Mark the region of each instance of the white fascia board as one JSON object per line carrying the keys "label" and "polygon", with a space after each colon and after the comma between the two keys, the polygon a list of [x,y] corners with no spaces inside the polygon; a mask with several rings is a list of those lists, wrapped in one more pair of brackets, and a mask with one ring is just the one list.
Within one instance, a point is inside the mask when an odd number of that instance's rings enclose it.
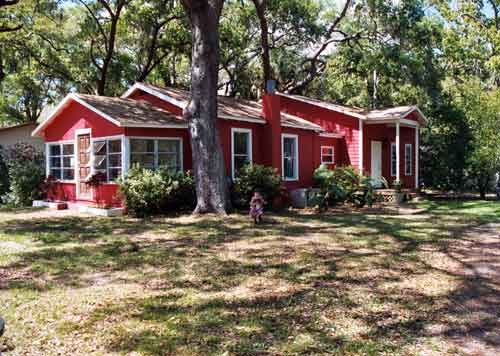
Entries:
{"label": "white fascia board", "polygon": [[318,128],[314,128],[307,126],[296,125],[283,123],[280,125],[283,127],[287,127],[306,130],[312,131],[319,132],[321,132],[325,130],[319,127]]}
{"label": "white fascia board", "polygon": [[167,102],[184,110],[188,103],[183,101],[178,100],[157,91],[141,83],[136,83],[128,90],[122,96],[122,98],[127,98],[131,96],[136,90],[141,90],[147,93]]}
{"label": "white fascia board", "polygon": [[266,124],[267,122],[266,120],[262,119],[253,118],[247,117],[240,117],[225,115],[219,115],[218,118],[226,120],[230,120],[247,122],[254,123],[262,124]]}
{"label": "white fascia board", "polygon": [[417,111],[417,112],[424,122],[426,124],[427,124],[429,120],[428,119],[419,108],[418,106],[413,106],[409,111],[401,116],[402,118],[403,119],[410,115],[412,112]]}
{"label": "white fascia board", "polygon": [[333,133],[323,132],[319,134],[320,137],[329,138],[344,138],[345,136],[345,135],[337,133]]}

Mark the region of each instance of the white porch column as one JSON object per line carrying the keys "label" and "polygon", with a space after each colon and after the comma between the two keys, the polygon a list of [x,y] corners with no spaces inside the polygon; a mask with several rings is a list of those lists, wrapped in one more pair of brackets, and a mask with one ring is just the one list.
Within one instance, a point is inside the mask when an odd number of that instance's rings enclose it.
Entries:
{"label": "white porch column", "polygon": [[363,160],[363,122],[361,118],[359,118],[359,133],[358,152],[359,166],[360,174],[363,174],[363,167],[364,169]]}
{"label": "white porch column", "polygon": [[419,126],[418,124],[415,128],[415,189],[419,189]]}
{"label": "white porch column", "polygon": [[400,181],[400,125],[399,121],[397,122],[396,123],[396,180],[399,181]]}
{"label": "white porch column", "polygon": [[125,175],[128,171],[130,168],[130,138],[126,136],[122,136],[122,174]]}

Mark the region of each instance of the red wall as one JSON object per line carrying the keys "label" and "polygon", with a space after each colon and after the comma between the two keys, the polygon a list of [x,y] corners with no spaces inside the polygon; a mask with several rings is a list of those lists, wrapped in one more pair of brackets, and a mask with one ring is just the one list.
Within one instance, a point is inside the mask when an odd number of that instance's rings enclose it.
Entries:
{"label": "red wall", "polygon": [[300,101],[281,96],[281,105],[282,111],[298,116],[323,127],[328,132],[336,132],[344,135],[343,142],[340,143],[340,150],[342,154],[342,161],[338,164],[347,165],[352,165],[359,168],[359,119],[340,113]]}
{"label": "red wall", "polygon": [[[364,168],[365,174],[370,175],[371,173],[371,141],[382,141],[382,175],[391,183],[397,178],[390,175],[390,164],[391,160],[390,153],[390,149],[391,143],[395,143],[396,139],[396,131],[395,127],[389,127],[386,125],[379,124],[375,125],[365,125],[363,141],[364,151]],[[415,129],[408,127],[400,127],[400,177],[404,187],[412,189],[415,187],[415,169],[416,165],[415,158]],[[405,166],[404,145],[407,144],[412,144],[412,176],[406,176],[404,170]]]}
{"label": "red wall", "polygon": [[49,142],[65,140],[75,140],[75,130],[90,128],[92,137],[101,137],[119,135],[124,134],[124,129],[115,125],[109,121],[101,117],[94,112],[88,109],[75,101],[71,101],[68,107],[54,119],[54,121],[45,128],[45,141]]}

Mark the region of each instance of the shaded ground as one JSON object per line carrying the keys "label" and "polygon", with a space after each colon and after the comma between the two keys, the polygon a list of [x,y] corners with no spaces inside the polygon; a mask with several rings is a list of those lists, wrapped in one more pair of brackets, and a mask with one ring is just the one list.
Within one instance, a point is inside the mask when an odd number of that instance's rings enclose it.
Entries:
{"label": "shaded ground", "polygon": [[222,355],[417,354],[460,354],[495,355],[500,353],[500,204],[495,202],[449,202],[421,203],[429,212],[415,215],[385,215],[376,211],[366,214],[339,212],[331,214],[293,213],[272,216],[265,225],[255,226],[244,216],[234,215],[223,221],[212,217],[196,219],[186,217],[139,220],[124,218],[108,219],[29,210],[0,212],[0,314],[7,319],[9,328],[2,346],[9,355],[65,355],[69,354],[112,355]]}

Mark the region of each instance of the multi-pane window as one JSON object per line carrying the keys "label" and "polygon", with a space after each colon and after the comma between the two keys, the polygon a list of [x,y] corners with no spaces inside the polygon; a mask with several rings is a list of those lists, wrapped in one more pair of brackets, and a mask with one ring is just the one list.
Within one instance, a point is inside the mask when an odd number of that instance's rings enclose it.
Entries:
{"label": "multi-pane window", "polygon": [[236,174],[241,168],[247,164],[252,163],[252,157],[251,134],[251,130],[243,129],[232,129],[232,177],[235,178]]}
{"label": "multi-pane window", "polygon": [[391,176],[396,176],[397,174],[397,152],[396,145],[395,143],[391,143]]}
{"label": "multi-pane window", "polygon": [[148,169],[167,168],[176,171],[182,170],[182,141],[179,139],[145,139],[135,138],[130,140],[130,162],[132,166],[139,166]]}
{"label": "multi-pane window", "polygon": [[56,144],[49,144],[49,155],[48,159],[49,167],[49,173],[57,179],[62,180],[67,180],[71,181],[74,180],[75,166],[74,143],[58,143]]}
{"label": "multi-pane window", "polygon": [[333,164],[334,162],[334,147],[332,146],[322,146],[321,149],[321,163],[324,164]]}
{"label": "multi-pane window", "polygon": [[143,168],[151,169],[155,169],[155,140],[137,139],[131,139],[130,141],[131,155],[130,162],[132,166],[139,166]]}
{"label": "multi-pane window", "polygon": [[405,144],[405,175],[410,176],[408,175],[412,175],[412,145],[410,144]]}
{"label": "multi-pane window", "polygon": [[298,136],[294,135],[283,135],[282,140],[283,178],[286,180],[298,180]]}
{"label": "multi-pane window", "polygon": [[157,167],[166,167],[175,171],[179,171],[182,170],[181,161],[181,141],[177,139],[162,139],[157,141],[158,152]]}
{"label": "multi-pane window", "polygon": [[92,146],[93,148],[93,173],[101,172],[105,174],[108,182],[116,180],[122,173],[122,143],[121,139],[109,139],[103,140],[94,141]]}

